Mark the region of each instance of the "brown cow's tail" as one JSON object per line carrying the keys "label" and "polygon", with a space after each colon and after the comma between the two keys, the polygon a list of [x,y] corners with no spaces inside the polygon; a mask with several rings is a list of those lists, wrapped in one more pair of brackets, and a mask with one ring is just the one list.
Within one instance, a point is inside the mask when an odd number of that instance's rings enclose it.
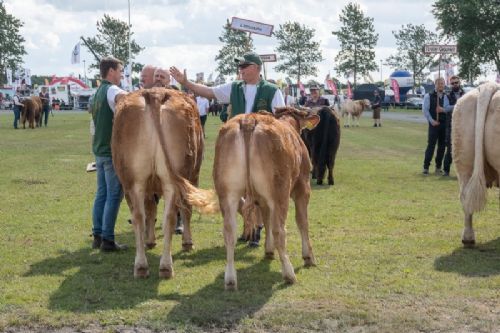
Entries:
{"label": "brown cow's tail", "polygon": [[246,190],[244,203],[241,208],[242,214],[244,221],[244,236],[249,238],[257,226],[257,222],[255,208],[255,200],[254,191],[250,179],[250,140],[257,124],[256,118],[252,116],[246,116],[240,119],[240,130],[242,131],[244,140],[246,167],[246,177],[245,181],[246,185]]}
{"label": "brown cow's tail", "polygon": [[145,98],[146,106],[149,106],[152,111],[153,122],[159,138],[161,147],[164,154],[165,165],[174,185],[181,195],[189,204],[194,206],[204,213],[214,213],[218,211],[219,207],[217,200],[215,198],[213,191],[203,190],[199,189],[194,186],[186,179],[174,172],[166,147],[165,139],[162,133],[161,122],[161,107],[170,97],[168,89],[156,88],[158,89],[148,89],[142,91],[142,96]]}
{"label": "brown cow's tail", "polygon": [[200,189],[191,184],[187,179],[180,177],[178,185],[182,197],[186,199],[189,204],[197,208],[201,213],[208,214],[212,214],[220,212],[220,206],[214,191],[212,190],[206,190]]}
{"label": "brown cow's tail", "polygon": [[485,123],[489,104],[493,95],[498,89],[498,85],[494,83],[490,82],[480,86],[477,102],[475,127],[474,162],[473,172],[471,177],[465,186],[461,194],[461,200],[463,204],[464,210],[468,215],[483,209],[486,203],[486,183],[484,165],[485,156],[484,155],[484,137]]}

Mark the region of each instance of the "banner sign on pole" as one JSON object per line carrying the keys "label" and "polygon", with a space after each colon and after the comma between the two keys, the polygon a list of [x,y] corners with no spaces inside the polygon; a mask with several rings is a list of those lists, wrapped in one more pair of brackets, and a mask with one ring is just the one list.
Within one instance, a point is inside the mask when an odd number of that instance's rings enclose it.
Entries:
{"label": "banner sign on pole", "polygon": [[457,47],[457,45],[425,45],[424,48],[424,53],[429,54],[455,54],[458,52]]}
{"label": "banner sign on pole", "polygon": [[347,83],[347,97],[350,99],[352,99],[353,95],[352,93],[352,89],[349,80]]}
{"label": "banner sign on pole", "polygon": [[400,96],[399,85],[396,79],[391,79],[391,85],[392,89],[394,92],[394,98],[396,103],[400,103]]}
{"label": "banner sign on pole", "polygon": [[263,63],[264,62],[276,62],[277,60],[276,54],[262,54],[264,55],[259,55]]}
{"label": "banner sign on pole", "polygon": [[266,24],[249,20],[239,18],[235,17],[232,17],[231,26],[232,29],[244,31],[256,34],[264,35],[270,37],[273,31],[273,25]]}

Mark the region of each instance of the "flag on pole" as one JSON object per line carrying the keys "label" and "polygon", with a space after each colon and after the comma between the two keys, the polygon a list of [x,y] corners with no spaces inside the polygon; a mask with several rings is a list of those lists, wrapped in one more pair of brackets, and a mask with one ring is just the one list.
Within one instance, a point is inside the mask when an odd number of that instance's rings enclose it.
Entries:
{"label": "flag on pole", "polygon": [[391,85],[392,89],[394,92],[394,98],[396,103],[400,103],[400,98],[399,85],[396,79],[391,79]]}
{"label": "flag on pole", "polygon": [[299,81],[298,80],[298,84],[297,82],[300,91],[305,91],[304,85]]}
{"label": "flag on pole", "polygon": [[337,96],[338,94],[337,88],[331,79],[330,79],[328,80],[327,81],[327,85],[330,91],[331,90],[333,94],[333,95]]}
{"label": "flag on pole", "polygon": [[352,93],[352,89],[349,81],[347,81],[347,97],[350,99],[352,99],[353,95]]}
{"label": "flag on pole", "polygon": [[29,68],[25,68],[24,71],[24,76],[26,85],[32,86],[30,85],[32,85],[31,80],[31,72]]}
{"label": "flag on pole", "polygon": [[74,47],[71,56],[71,64],[75,64],[80,63],[80,42],[78,42]]}
{"label": "flag on pole", "polygon": [[11,86],[13,82],[12,81],[12,70],[9,68],[7,68],[7,83],[10,87]]}

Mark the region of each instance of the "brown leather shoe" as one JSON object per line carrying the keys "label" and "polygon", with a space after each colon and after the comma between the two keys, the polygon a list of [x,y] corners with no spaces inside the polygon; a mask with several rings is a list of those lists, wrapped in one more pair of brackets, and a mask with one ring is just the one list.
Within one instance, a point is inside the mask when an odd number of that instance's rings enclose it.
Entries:
{"label": "brown leather shoe", "polygon": [[102,243],[100,247],[100,250],[104,252],[115,252],[124,250],[128,249],[128,246],[119,244],[114,241],[105,239],[102,239]]}

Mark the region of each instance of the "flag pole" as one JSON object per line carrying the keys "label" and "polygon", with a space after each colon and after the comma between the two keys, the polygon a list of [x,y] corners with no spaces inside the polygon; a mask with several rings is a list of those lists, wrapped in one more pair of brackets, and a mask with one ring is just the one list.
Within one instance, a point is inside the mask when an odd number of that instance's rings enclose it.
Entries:
{"label": "flag pole", "polygon": [[126,80],[129,82],[127,82],[129,90],[130,92],[132,89],[132,69],[131,50],[131,31],[130,12],[130,0],[128,0],[128,25],[129,29],[128,34],[128,58],[129,72],[128,70],[129,78]]}

